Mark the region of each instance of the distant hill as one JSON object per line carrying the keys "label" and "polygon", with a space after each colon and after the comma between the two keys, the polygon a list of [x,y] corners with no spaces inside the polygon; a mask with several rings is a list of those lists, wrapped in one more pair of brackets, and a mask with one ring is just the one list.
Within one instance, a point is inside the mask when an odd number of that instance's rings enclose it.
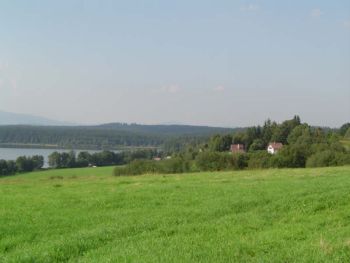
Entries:
{"label": "distant hill", "polygon": [[216,127],[204,126],[182,125],[177,124],[163,125],[146,125],[136,124],[114,123],[110,123],[106,124],[102,124],[94,127],[105,129],[112,129],[118,131],[130,132],[137,133],[143,133],[153,135],[183,136],[188,135],[201,135],[201,136],[226,133],[229,133],[237,129],[230,128]]}
{"label": "distant hill", "polygon": [[240,129],[201,126],[181,125],[149,125],[116,123],[112,123],[97,125],[74,125],[37,116],[0,111],[0,147],[53,147],[83,149],[113,149],[125,147],[161,147],[166,144],[170,144],[183,145],[187,143],[194,143],[200,141],[206,141],[208,137],[217,134],[231,133]]}
{"label": "distant hill", "polygon": [[46,126],[24,125],[0,125],[0,147],[54,147],[80,149],[117,149],[127,147],[161,147],[165,145],[184,145],[188,143],[206,142],[210,136],[217,134],[232,133],[240,129],[221,128],[201,126],[175,125],[148,125],[128,124],[114,123],[112,124],[106,124],[95,126]]}
{"label": "distant hill", "polygon": [[37,125],[50,126],[69,125],[73,125],[70,123],[53,120],[46,118],[27,114],[13,113],[2,111],[0,111],[0,125]]}

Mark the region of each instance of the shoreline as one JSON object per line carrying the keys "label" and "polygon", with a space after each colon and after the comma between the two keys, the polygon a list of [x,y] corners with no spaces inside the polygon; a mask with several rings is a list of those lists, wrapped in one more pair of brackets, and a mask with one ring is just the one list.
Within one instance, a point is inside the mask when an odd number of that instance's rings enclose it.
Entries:
{"label": "shoreline", "polygon": [[150,146],[119,146],[115,147],[99,146],[86,145],[72,146],[48,145],[50,144],[30,144],[4,143],[0,143],[0,148],[17,149],[34,149],[63,150],[90,150],[101,151],[105,150],[118,151],[132,150],[149,149],[159,149],[162,147]]}

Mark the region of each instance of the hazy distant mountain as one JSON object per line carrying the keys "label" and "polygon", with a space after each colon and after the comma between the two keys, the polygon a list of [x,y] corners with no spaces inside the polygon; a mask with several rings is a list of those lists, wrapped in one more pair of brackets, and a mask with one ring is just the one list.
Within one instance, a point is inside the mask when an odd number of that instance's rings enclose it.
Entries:
{"label": "hazy distant mountain", "polygon": [[41,125],[45,126],[62,125],[74,125],[71,123],[69,123],[53,120],[47,118],[26,114],[13,113],[2,111],[0,111],[0,125],[16,125],[20,124],[27,125]]}

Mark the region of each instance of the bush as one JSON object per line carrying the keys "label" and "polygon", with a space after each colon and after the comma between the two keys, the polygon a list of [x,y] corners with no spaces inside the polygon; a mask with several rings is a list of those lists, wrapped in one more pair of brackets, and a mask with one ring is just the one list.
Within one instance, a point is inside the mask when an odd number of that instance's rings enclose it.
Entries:
{"label": "bush", "polygon": [[0,176],[2,176],[11,175],[16,173],[17,169],[15,162],[13,161],[0,160]]}
{"label": "bush", "polygon": [[114,170],[114,176],[131,175],[138,175],[150,173],[165,174],[190,172],[190,163],[180,158],[174,158],[167,160],[160,161],[146,160],[135,160],[123,167],[116,167]]}
{"label": "bush", "polygon": [[134,160],[151,160],[155,157],[158,157],[158,153],[156,150],[152,149],[139,149],[141,150],[130,151],[122,153],[124,162],[127,163],[129,163]]}
{"label": "bush", "polygon": [[115,165],[120,165],[125,163],[126,154],[122,153],[117,153],[110,151],[106,151],[98,152],[91,154],[85,151],[79,153],[77,157],[73,151],[68,153],[64,152],[63,153],[55,152],[49,155],[49,165],[54,168],[67,168],[82,167],[86,167],[90,165],[102,166]]}
{"label": "bush", "polygon": [[263,141],[262,139],[255,139],[251,145],[250,144],[249,151],[256,151],[263,150],[267,147],[266,146]]}
{"label": "bush", "polygon": [[307,161],[306,164],[307,167],[317,167],[336,166],[350,164],[350,154],[348,153],[334,151],[330,150],[325,150],[327,151],[318,152],[310,156]]}
{"label": "bush", "polygon": [[42,156],[36,155],[31,157],[21,156],[16,159],[16,161],[9,160],[9,161],[4,160],[0,160],[0,176],[3,176],[15,174],[17,172],[29,172],[34,170],[38,170],[42,168],[44,164],[44,157]]}
{"label": "bush", "polygon": [[34,170],[38,170],[42,168],[44,164],[44,157],[42,156],[37,155],[32,157],[21,156],[17,158],[15,163],[17,171],[20,172],[29,172]]}
{"label": "bush", "polygon": [[196,165],[200,171],[215,171],[226,170],[234,167],[232,155],[227,153],[213,152],[207,151],[201,153],[197,156],[195,161]]}
{"label": "bush", "polygon": [[248,162],[249,158],[248,154],[242,153],[235,153],[237,154],[233,154],[232,159],[232,168],[236,170],[240,170],[246,168],[248,166]]}
{"label": "bush", "polygon": [[44,157],[40,155],[34,155],[33,157],[32,155],[31,161],[33,162],[33,166],[34,170],[40,170],[44,165]]}
{"label": "bush", "polygon": [[305,167],[306,161],[311,152],[310,147],[307,145],[287,145],[282,148],[278,153],[271,158],[270,165],[271,167],[275,167],[280,168],[285,167],[296,168]]}
{"label": "bush", "polygon": [[76,159],[75,152],[73,151],[68,152],[70,153],[64,152],[61,153],[57,152],[53,152],[53,153],[49,155],[49,164],[51,167],[58,168],[72,168],[77,166],[76,163]]}
{"label": "bush", "polygon": [[123,167],[116,167],[114,171],[114,175],[118,176],[123,175],[138,175],[148,173],[154,173],[155,169],[155,161],[145,160],[135,160]]}
{"label": "bush", "polygon": [[258,152],[250,153],[249,156],[248,164],[248,168],[252,169],[269,168],[270,166],[271,154],[270,154],[265,151],[260,151]]}
{"label": "bush", "polygon": [[162,173],[182,173],[190,171],[190,163],[187,161],[183,159],[179,158],[172,158],[172,159],[161,161],[162,162],[157,162],[157,170]]}

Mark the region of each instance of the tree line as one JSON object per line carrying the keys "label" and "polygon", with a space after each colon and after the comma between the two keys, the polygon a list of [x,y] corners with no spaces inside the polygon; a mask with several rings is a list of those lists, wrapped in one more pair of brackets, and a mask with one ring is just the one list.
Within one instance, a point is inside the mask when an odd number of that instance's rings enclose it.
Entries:
{"label": "tree line", "polygon": [[31,157],[23,156],[18,157],[16,160],[0,160],[0,176],[4,176],[11,175],[18,173],[29,172],[42,169],[42,168],[44,164],[44,157],[39,155],[36,155]]}
{"label": "tree line", "polygon": [[150,160],[161,155],[157,150],[147,149],[142,149],[144,150],[126,151],[117,153],[112,151],[105,151],[93,153],[90,153],[86,151],[79,152],[77,156],[74,151],[58,153],[60,152],[54,152],[49,155],[48,160],[49,166],[52,168],[75,168],[79,167],[100,166],[123,165],[129,163],[134,160],[139,159]]}
{"label": "tree line", "polygon": [[[48,156],[48,161],[49,167],[54,169],[86,167],[93,166],[100,166],[123,165],[131,162],[134,160],[152,160],[153,158],[162,156],[162,153],[156,150],[150,149],[139,149],[141,150],[127,151],[123,152],[103,151],[94,153],[90,153],[86,151],[82,151],[77,154],[73,151],[67,152],[59,152],[55,151]],[[44,157],[39,155],[29,157],[27,156],[21,156],[14,160],[0,160],[0,176],[13,175],[17,173],[29,172],[42,169],[44,165]]]}
{"label": "tree line", "polygon": [[[272,168],[280,168],[287,167],[294,168],[311,167],[334,166],[345,165],[350,164],[350,150],[345,147],[341,142],[342,139],[350,138],[350,123],[345,124],[339,129],[332,129],[316,127],[311,126],[306,123],[302,123],[299,116],[294,116],[292,119],[279,123],[268,120],[261,126],[254,126],[232,134],[220,134],[213,136],[205,143],[191,144],[186,145],[185,149],[177,152],[173,152],[173,161],[166,160],[159,162],[142,161],[132,162],[128,165],[122,168],[115,168],[115,175],[127,175],[138,174],[147,172],[158,173],[212,171],[249,169]],[[272,155],[267,152],[267,147],[270,142],[279,142],[284,144],[283,148],[276,154]],[[230,153],[230,146],[233,144],[243,144],[246,150],[246,153]]]}
{"label": "tree line", "polygon": [[[202,148],[205,150],[198,154],[197,158],[202,161],[198,163],[199,168],[203,170],[212,169],[221,169],[264,168],[276,168],[289,167],[294,168],[311,167],[334,166],[350,164],[350,151],[341,142],[345,135],[349,129],[349,124],[344,124],[339,130],[326,129],[311,126],[306,123],[301,123],[299,115],[290,120],[287,120],[279,124],[268,120],[261,126],[248,127],[246,131],[237,133],[232,135],[219,135],[212,137],[208,143]],[[234,154],[231,158],[219,154],[227,151],[232,143],[244,145],[247,152]],[[266,152],[266,148],[270,142],[281,142],[285,146],[276,154],[272,155]],[[208,167],[207,163],[219,163],[218,158],[223,164],[218,168]]]}

